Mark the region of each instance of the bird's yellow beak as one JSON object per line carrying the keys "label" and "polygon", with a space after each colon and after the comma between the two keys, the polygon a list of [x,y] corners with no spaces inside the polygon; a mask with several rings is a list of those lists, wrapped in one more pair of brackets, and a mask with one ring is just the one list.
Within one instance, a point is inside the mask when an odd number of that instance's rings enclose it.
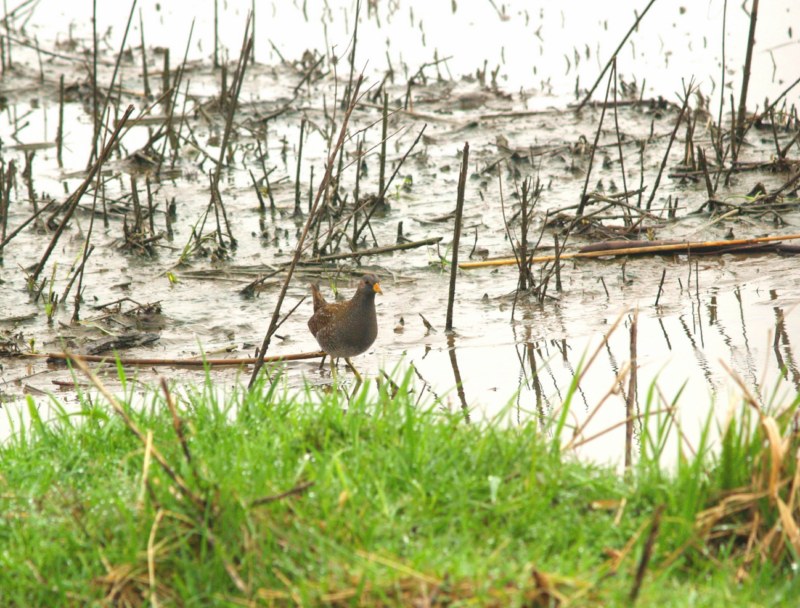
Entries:
{"label": "bird's yellow beak", "polygon": [[383,293],[379,283],[374,283],[373,286],[373,291],[376,293],[382,294]]}

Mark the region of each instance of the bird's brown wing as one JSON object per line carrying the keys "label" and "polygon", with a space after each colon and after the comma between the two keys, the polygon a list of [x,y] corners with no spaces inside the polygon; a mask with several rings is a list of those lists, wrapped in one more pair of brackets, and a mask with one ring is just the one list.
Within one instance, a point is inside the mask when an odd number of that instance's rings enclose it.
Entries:
{"label": "bird's brown wing", "polygon": [[341,313],[348,302],[326,303],[323,300],[320,308],[316,309],[314,315],[308,320],[308,326],[313,336],[317,336],[318,332],[324,328],[329,326]]}

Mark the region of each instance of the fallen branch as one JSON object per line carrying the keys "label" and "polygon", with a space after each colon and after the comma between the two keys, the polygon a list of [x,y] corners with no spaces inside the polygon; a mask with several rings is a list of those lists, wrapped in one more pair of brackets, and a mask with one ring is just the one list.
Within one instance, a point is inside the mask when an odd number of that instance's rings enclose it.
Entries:
{"label": "fallen branch", "polygon": [[[709,253],[716,249],[721,249],[715,253],[730,253],[732,248],[743,248],[766,243],[772,243],[785,240],[793,240],[800,239],[800,233],[790,235],[778,235],[745,239],[736,239],[717,241],[681,242],[666,241],[653,245],[651,241],[615,241],[610,243],[621,247],[609,249],[599,247],[608,245],[608,243],[599,243],[588,246],[577,252],[560,254],[558,259],[593,258],[611,256],[668,253]],[[504,258],[475,262],[466,262],[459,264],[459,268],[464,269],[516,265],[518,261],[514,258]],[[536,256],[529,259],[529,263],[541,263],[555,261],[556,255]]]}
{"label": "fallen branch", "polygon": [[411,242],[388,246],[371,248],[347,253],[333,254],[318,257],[299,261],[299,264],[312,264],[343,259],[356,258],[363,256],[381,254],[401,250],[413,249],[427,245],[432,245],[441,241],[443,237],[433,237],[425,239]]}
{"label": "fallen branch", "polygon": [[[63,352],[61,353],[26,353],[21,356],[33,358],[44,358],[50,361],[77,361],[89,363],[116,362],[124,366],[148,366],[211,367],[236,366],[251,365],[257,362],[257,358],[204,359],[156,358],[131,358],[96,355],[83,355]],[[268,356],[263,357],[262,363],[304,360],[324,357],[325,353],[321,351]]]}

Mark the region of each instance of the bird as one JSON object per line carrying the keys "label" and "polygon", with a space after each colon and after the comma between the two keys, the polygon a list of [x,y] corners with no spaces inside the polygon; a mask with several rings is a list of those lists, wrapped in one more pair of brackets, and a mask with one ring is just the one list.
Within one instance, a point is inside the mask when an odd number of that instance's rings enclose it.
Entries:
{"label": "bird", "polygon": [[332,375],[335,376],[334,358],[343,358],[354,373],[359,383],[363,380],[349,359],[368,350],[377,337],[378,330],[375,306],[375,294],[383,294],[377,275],[371,274],[363,275],[352,298],[343,302],[327,302],[321,294],[318,284],[312,283],[310,287],[312,295],[314,313],[308,321],[309,330],[316,339],[320,347],[330,358]]}

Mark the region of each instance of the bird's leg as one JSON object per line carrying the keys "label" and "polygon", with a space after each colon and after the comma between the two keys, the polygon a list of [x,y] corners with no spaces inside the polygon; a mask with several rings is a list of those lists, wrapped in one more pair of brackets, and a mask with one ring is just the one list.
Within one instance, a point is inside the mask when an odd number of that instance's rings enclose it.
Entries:
{"label": "bird's leg", "polygon": [[335,381],[337,377],[336,374],[336,369],[335,364],[334,357],[330,356],[329,359],[331,371],[331,375],[332,381],[336,382]]}
{"label": "bird's leg", "polygon": [[345,360],[348,366],[352,371],[356,377],[357,380],[359,384],[363,382],[363,379],[359,373],[353,365],[349,358],[345,357]]}
{"label": "bird's leg", "polygon": [[348,396],[348,404],[352,405],[353,400],[358,392],[362,385],[361,381],[356,381],[349,395]]}

